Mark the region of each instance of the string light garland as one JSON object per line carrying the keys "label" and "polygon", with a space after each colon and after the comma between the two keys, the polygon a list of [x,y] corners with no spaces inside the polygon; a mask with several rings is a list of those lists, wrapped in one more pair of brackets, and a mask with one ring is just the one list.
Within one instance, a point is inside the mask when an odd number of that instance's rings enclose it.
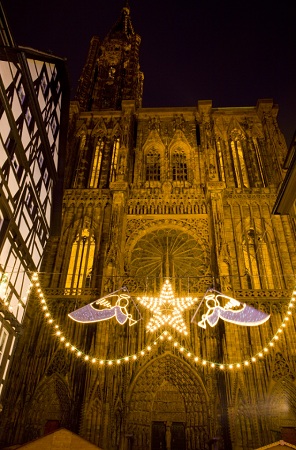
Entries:
{"label": "string light garland", "polygon": [[61,343],[72,353],[82,360],[91,364],[101,367],[119,365],[123,363],[133,362],[149,354],[160,344],[165,340],[171,342],[174,349],[178,350],[186,359],[192,363],[215,369],[224,370],[232,370],[236,369],[247,368],[258,361],[264,358],[280,339],[289,321],[296,303],[296,289],[294,289],[287,309],[287,313],[278,329],[266,346],[252,356],[243,361],[230,363],[220,363],[209,360],[196,355],[182,345],[166,330],[161,333],[151,344],[146,346],[134,354],[123,356],[119,358],[109,359],[102,359],[86,354],[70,342],[52,317],[50,312],[39,282],[38,274],[34,273],[31,279],[31,288],[36,288],[42,310],[45,318],[48,324],[53,327],[54,333]]}

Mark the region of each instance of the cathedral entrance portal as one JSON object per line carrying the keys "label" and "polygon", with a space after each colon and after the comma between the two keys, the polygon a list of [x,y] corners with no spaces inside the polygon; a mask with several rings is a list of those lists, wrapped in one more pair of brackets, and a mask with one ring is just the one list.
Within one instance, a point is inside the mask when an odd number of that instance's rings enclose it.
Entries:
{"label": "cathedral entrance portal", "polygon": [[186,445],[185,428],[184,423],[174,422],[153,422],[152,425],[151,446],[151,450],[186,450]]}
{"label": "cathedral entrance portal", "polygon": [[128,403],[129,413],[127,419],[126,435],[131,435],[133,439],[132,450],[206,450],[209,437],[209,407],[207,397],[203,384],[196,373],[183,361],[171,354],[167,353],[148,364],[138,376],[131,387],[130,397]]}

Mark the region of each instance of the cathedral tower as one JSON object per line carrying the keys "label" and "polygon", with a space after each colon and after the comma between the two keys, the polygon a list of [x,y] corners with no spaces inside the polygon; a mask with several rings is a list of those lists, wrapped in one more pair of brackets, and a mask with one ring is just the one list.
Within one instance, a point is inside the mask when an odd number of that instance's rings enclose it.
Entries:
{"label": "cathedral tower", "polygon": [[[2,414],[1,439],[8,444],[28,441],[57,426],[66,427],[105,450],[210,450],[215,445],[220,450],[250,450],[279,439],[282,428],[294,426],[296,417],[295,375],[295,326],[292,312],[296,262],[294,231],[289,216],[272,216],[277,190],[283,178],[282,164],[287,148],[277,122],[278,107],[269,99],[259,100],[254,107],[214,108],[209,100],[198,101],[196,107],[144,108],[141,104],[143,76],[139,68],[139,36],[133,31],[129,6],[125,5],[118,21],[101,44],[97,36],[92,39],[75,100],[71,103],[61,235],[52,237],[44,253],[42,270],[34,284],[28,310],[26,331],[18,347],[15,359],[27,362],[14,367]],[[229,309],[246,308],[251,313],[239,321],[227,321]]]}

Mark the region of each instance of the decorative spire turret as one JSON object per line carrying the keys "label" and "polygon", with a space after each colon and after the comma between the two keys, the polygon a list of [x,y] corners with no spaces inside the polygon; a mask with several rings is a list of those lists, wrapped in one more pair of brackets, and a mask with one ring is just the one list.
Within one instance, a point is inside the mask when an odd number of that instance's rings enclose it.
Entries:
{"label": "decorative spire turret", "polygon": [[117,110],[121,109],[122,100],[134,100],[137,108],[141,106],[142,101],[143,75],[139,68],[139,47],[141,40],[140,36],[135,33],[131,20],[129,3],[126,1],[119,18],[109,32],[101,45],[97,36],[92,39],[86,63],[79,81],[76,98],[83,109],[88,110]]}

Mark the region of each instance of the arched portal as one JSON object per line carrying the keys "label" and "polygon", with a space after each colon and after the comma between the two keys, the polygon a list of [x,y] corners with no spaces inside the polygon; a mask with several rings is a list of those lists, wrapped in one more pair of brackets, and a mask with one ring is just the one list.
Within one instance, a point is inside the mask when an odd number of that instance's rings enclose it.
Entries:
{"label": "arched portal", "polygon": [[126,424],[126,436],[128,436],[130,448],[140,450],[207,450],[210,432],[209,427],[209,411],[207,395],[202,381],[190,366],[168,352],[148,364],[136,378],[130,389],[128,404],[128,415]]}

